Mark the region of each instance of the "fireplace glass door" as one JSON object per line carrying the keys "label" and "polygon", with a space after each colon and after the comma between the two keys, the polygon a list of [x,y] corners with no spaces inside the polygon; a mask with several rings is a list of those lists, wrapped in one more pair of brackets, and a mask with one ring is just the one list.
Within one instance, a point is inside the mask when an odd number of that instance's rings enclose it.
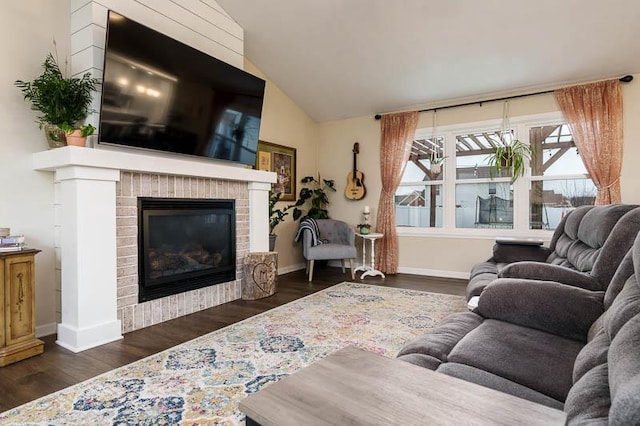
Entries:
{"label": "fireplace glass door", "polygon": [[219,200],[139,198],[139,298],[140,302],[146,301],[216,284],[235,280],[236,263],[235,254],[235,208],[233,200]]}

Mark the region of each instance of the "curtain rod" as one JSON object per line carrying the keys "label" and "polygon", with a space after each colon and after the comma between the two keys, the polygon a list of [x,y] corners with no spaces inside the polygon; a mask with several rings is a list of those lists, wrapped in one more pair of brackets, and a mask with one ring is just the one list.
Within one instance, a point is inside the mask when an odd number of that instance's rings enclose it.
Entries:
{"label": "curtain rod", "polygon": [[[485,103],[501,101],[525,97],[552,93],[556,90],[548,90],[520,95],[516,95],[504,97],[485,100],[470,102],[465,103],[425,109],[420,110],[416,111],[420,113],[423,112],[434,111],[446,109],[466,106],[473,105],[477,104],[481,106]],[[627,83],[633,80],[633,75],[626,75],[618,79],[620,82]],[[382,117],[381,113],[374,116],[375,120],[380,120]]]}

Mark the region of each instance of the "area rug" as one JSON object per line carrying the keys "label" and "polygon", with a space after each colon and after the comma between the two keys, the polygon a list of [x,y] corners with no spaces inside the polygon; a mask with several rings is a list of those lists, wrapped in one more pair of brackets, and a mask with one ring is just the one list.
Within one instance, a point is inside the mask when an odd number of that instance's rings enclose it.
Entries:
{"label": "area rug", "polygon": [[0,414],[0,424],[115,424],[132,424],[235,425],[244,423],[244,415],[238,411],[238,402],[249,394],[256,392],[269,383],[276,381],[341,348],[351,345],[393,358],[404,344],[425,332],[446,315],[466,309],[463,297],[353,283],[343,283],[255,316],[115,370]]}

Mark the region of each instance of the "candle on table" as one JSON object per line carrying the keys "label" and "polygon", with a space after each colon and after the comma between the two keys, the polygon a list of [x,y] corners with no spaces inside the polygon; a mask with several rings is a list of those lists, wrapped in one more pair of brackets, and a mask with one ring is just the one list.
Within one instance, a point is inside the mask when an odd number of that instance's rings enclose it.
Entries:
{"label": "candle on table", "polygon": [[370,213],[370,207],[367,205],[365,205],[364,208],[364,213]]}

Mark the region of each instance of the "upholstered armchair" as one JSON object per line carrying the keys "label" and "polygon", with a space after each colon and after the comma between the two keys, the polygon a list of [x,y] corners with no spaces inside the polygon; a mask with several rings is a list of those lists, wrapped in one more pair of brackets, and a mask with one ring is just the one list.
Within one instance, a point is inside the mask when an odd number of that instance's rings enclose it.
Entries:
{"label": "upholstered armchair", "polygon": [[312,281],[313,277],[314,260],[329,260],[340,259],[342,264],[342,272],[345,273],[345,259],[349,259],[352,280],[354,277],[354,260],[357,254],[355,246],[355,232],[348,224],[342,221],[330,219],[318,219],[317,222],[321,244],[313,245],[312,231],[305,228],[302,235],[303,255],[307,262],[308,281]]}

